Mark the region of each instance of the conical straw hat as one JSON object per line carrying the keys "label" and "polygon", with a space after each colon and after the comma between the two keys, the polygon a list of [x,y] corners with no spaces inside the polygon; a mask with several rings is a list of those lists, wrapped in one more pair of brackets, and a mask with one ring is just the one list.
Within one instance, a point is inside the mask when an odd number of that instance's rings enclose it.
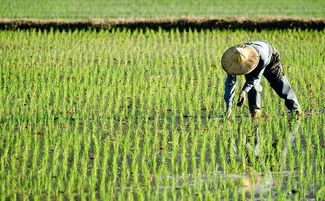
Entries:
{"label": "conical straw hat", "polygon": [[242,75],[247,74],[254,70],[258,64],[259,62],[259,55],[255,48],[251,46],[247,45],[237,45],[227,49],[224,53],[222,57],[221,62],[222,67],[228,74],[233,75]]}

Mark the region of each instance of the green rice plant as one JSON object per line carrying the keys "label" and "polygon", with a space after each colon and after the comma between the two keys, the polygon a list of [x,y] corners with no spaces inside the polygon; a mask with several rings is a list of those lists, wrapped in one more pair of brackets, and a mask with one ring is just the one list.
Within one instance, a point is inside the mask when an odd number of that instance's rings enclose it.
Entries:
{"label": "green rice plant", "polygon": [[[324,31],[263,31],[259,32],[210,30],[206,31],[191,30],[183,32],[178,30],[164,31],[140,30],[132,31],[122,29],[110,31],[53,31],[43,32],[35,30],[23,31],[0,31],[0,180],[0,199],[24,200],[30,198],[37,200],[67,199],[94,200],[214,200],[275,199],[279,200],[316,198],[321,199],[324,183],[324,97],[319,94],[324,84],[324,61]],[[268,113],[268,117],[254,121],[250,119],[247,105],[240,109],[234,108],[234,115],[228,120],[222,117],[225,107],[223,96],[225,75],[220,66],[221,55],[226,48],[234,44],[263,38],[279,49],[285,72],[298,97],[304,113],[300,119],[290,118],[283,103],[272,90],[267,82],[263,79],[262,109]],[[237,91],[244,83],[244,78],[238,78]]]}

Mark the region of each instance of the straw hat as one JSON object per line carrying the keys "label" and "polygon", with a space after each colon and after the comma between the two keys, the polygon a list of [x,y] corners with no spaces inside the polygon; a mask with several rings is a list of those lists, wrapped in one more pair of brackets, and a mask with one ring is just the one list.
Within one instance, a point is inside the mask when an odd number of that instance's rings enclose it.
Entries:
{"label": "straw hat", "polygon": [[259,62],[259,54],[254,47],[253,47],[249,45],[237,45],[227,49],[224,53],[222,57],[221,62],[222,67],[228,74],[233,75],[242,75],[247,74],[254,70],[258,64]]}

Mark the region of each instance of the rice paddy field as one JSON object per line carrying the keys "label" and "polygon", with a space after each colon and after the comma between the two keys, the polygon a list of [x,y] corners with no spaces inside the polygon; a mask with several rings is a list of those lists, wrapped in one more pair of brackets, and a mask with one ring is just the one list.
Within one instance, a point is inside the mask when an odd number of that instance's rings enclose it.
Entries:
{"label": "rice paddy field", "polygon": [[[133,32],[125,29],[112,31],[39,31],[35,30],[19,31],[0,30],[0,200],[223,200],[325,200],[325,146],[324,137],[325,97],[322,91],[325,87],[325,42],[324,31],[285,30],[253,32],[241,30],[233,31],[163,31],[137,30]],[[226,76],[220,66],[221,54],[231,45],[262,39],[267,40],[280,51],[286,75],[295,91],[303,110],[303,115],[299,118],[289,116],[283,103],[263,78],[262,109],[268,113],[267,117],[254,120],[250,119],[247,103],[241,109],[235,108],[230,119],[224,118],[223,84]],[[238,89],[245,81],[242,77],[237,84]]]}
{"label": "rice paddy field", "polygon": [[263,0],[255,1],[249,0],[231,0],[233,1],[217,0],[212,1],[208,0],[193,1],[195,0],[136,0],[132,1],[126,0],[91,0],[50,0],[52,1],[38,0],[29,1],[23,0],[0,0],[0,18],[24,18],[47,19],[82,19],[105,18],[130,18],[134,17],[138,18],[177,17],[185,16],[208,17],[286,17],[325,17],[325,0],[319,0]]}

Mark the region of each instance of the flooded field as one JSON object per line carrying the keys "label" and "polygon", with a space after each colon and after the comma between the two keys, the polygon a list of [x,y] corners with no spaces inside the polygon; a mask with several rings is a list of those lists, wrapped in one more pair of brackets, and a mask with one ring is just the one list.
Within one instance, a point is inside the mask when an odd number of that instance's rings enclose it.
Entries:
{"label": "flooded field", "polygon": [[[325,97],[321,93],[324,86],[325,45],[324,31],[228,31],[180,32],[176,30],[170,32],[160,31],[130,31],[122,29],[111,32],[103,31],[61,31],[0,31],[0,200],[218,200],[323,200],[325,193],[325,146],[324,137]],[[285,106],[264,79],[263,84],[262,108],[266,115],[254,120],[250,118],[247,103],[241,108],[235,108],[230,119],[222,117],[225,110],[223,95],[225,75],[220,66],[220,58],[225,49],[234,44],[262,39],[267,40],[280,51],[285,73],[297,95],[303,111],[302,117],[289,116]],[[238,79],[238,88],[244,83],[244,79]]]}

